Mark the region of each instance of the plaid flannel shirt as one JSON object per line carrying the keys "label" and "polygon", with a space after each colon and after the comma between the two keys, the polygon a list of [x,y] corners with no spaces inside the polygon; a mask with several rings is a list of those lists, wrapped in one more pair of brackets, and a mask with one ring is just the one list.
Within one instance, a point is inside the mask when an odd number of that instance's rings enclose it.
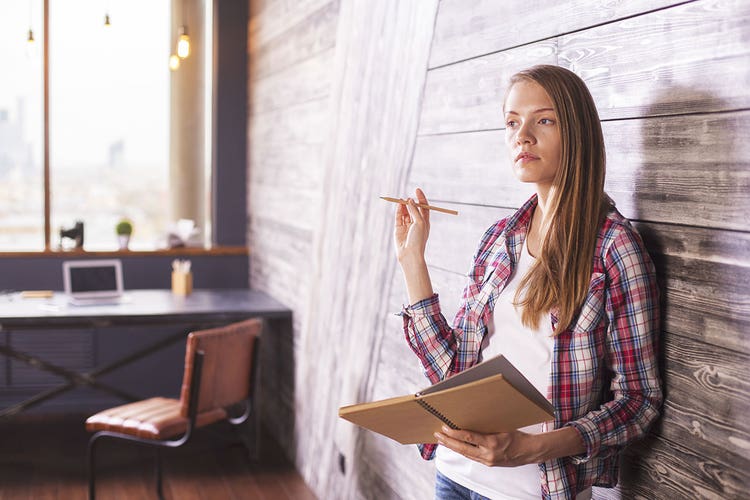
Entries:
{"label": "plaid flannel shirt", "polygon": [[[627,220],[613,206],[599,232],[589,290],[577,318],[563,331],[557,331],[557,318],[554,310],[549,314],[555,337],[548,395],[555,409],[554,429],[570,425],[578,431],[587,449],[583,455],[551,460],[540,464],[541,499],[574,499],[577,493],[591,486],[613,487],[616,483],[619,469],[617,455],[628,443],[642,436],[658,417],[662,396],[657,357],[659,326],[658,292],[653,265],[640,237]],[[452,328],[441,313],[438,294],[403,308],[401,313],[407,341],[422,363],[426,377],[434,384],[477,363],[480,348],[496,300],[508,281],[519,258],[530,220],[537,202],[534,196],[513,215],[498,222],[487,230],[481,241]],[[432,459],[437,445],[419,445],[424,459]]]}

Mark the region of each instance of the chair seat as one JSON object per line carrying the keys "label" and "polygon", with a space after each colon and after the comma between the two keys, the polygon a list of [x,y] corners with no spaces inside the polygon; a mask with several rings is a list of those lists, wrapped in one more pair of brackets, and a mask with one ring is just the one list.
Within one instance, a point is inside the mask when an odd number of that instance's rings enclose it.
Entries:
{"label": "chair seat", "polygon": [[[127,404],[102,411],[86,419],[86,429],[91,432],[106,430],[143,438],[164,439],[186,433],[188,425],[188,418],[180,415],[181,405],[180,400],[160,397],[155,397],[149,399]],[[226,410],[218,408],[198,414],[196,418],[196,427],[201,427],[223,419],[227,417]]]}

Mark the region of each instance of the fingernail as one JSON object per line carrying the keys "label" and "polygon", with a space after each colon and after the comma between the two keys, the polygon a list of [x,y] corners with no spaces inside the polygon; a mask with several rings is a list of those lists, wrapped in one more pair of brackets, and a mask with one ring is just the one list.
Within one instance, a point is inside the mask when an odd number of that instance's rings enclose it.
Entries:
{"label": "fingernail", "polygon": [[442,434],[436,432],[435,431],[434,436],[439,442],[441,442],[443,441],[443,437]]}
{"label": "fingernail", "polygon": [[447,426],[443,425],[442,428],[443,432],[449,432],[449,428]]}

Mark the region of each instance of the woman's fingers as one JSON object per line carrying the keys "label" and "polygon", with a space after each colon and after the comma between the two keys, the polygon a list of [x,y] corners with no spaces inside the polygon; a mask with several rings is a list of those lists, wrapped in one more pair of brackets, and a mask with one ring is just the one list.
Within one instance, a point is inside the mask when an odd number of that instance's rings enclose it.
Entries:
{"label": "woman's fingers", "polygon": [[[422,204],[429,205],[428,201],[424,193],[420,188],[416,188],[415,193],[417,201]],[[430,209],[420,209],[420,213],[421,212],[426,223],[429,224],[430,214]]]}
{"label": "woman's fingers", "polygon": [[409,213],[406,205],[401,204],[397,204],[397,207],[395,213],[395,224],[397,227],[402,226],[408,226],[411,221]]}
{"label": "woman's fingers", "polygon": [[413,222],[420,223],[424,222],[424,217],[421,210],[417,206],[415,202],[412,198],[407,198],[407,202],[406,207],[410,216],[411,216]]}

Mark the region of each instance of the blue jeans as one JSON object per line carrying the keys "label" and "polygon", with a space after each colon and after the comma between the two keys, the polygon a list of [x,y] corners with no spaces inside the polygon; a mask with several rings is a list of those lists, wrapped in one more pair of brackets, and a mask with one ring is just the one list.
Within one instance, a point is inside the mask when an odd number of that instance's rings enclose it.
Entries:
{"label": "blue jeans", "polygon": [[490,500],[485,497],[453,481],[437,471],[435,491],[435,500]]}

